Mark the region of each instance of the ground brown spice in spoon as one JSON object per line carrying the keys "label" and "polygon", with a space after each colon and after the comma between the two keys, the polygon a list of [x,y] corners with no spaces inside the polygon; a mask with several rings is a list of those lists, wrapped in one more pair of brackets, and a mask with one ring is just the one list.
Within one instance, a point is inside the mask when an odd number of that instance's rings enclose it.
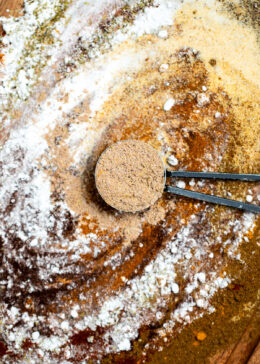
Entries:
{"label": "ground brown spice in spoon", "polygon": [[142,211],[156,202],[163,192],[164,186],[164,165],[156,150],[149,145],[143,142],[135,140],[127,140],[112,145],[102,154],[97,164],[95,173],[97,189],[104,200],[111,206],[121,211],[130,212]]}

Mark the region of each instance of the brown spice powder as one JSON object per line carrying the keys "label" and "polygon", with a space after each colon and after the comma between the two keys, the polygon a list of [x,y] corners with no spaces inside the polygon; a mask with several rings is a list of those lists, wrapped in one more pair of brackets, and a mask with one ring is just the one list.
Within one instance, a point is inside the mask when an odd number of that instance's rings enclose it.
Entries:
{"label": "brown spice powder", "polygon": [[156,202],[163,192],[164,186],[164,165],[156,150],[149,145],[143,142],[135,140],[126,140],[112,145],[102,154],[97,164],[95,173],[96,179],[96,185],[99,192],[103,199],[111,206],[121,211],[130,212],[135,212],[144,210]]}

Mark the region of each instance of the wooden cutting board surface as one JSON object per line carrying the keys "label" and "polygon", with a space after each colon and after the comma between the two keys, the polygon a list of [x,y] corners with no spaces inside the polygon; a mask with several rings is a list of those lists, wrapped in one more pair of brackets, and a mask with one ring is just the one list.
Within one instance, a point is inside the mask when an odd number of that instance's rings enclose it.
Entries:
{"label": "wooden cutting board surface", "polygon": [[[237,343],[235,343],[226,350],[219,352],[212,357],[209,364],[260,364],[260,341],[259,343],[260,336],[257,340],[252,338],[250,334],[252,325],[251,327],[250,323],[248,327],[245,331]],[[23,13],[23,0],[0,0],[0,16],[21,16]]]}

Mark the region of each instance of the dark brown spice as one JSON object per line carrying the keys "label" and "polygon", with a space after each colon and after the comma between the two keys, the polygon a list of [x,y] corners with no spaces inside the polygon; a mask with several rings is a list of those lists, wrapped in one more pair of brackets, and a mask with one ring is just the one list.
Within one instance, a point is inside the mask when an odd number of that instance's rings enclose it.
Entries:
{"label": "dark brown spice", "polygon": [[215,66],[216,64],[216,60],[215,59],[211,59],[210,58],[209,63],[211,66]]}
{"label": "dark brown spice", "polygon": [[0,341],[0,358],[4,356],[7,352],[7,348],[5,344]]}

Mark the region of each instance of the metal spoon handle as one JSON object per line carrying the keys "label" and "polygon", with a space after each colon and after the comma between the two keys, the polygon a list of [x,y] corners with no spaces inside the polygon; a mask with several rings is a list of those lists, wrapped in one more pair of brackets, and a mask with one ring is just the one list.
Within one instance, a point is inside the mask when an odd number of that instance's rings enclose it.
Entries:
{"label": "metal spoon handle", "polygon": [[231,180],[252,181],[260,181],[260,174],[242,174],[230,173],[208,172],[204,172],[182,171],[171,171],[167,170],[166,173],[166,177],[176,177],[189,178],[216,179]]}
{"label": "metal spoon handle", "polygon": [[184,189],[170,186],[166,185],[165,188],[165,192],[168,192],[183,196],[200,200],[220,205],[237,208],[239,209],[248,211],[256,213],[260,213],[260,207],[255,205],[233,200],[220,197],[197,192]]}

